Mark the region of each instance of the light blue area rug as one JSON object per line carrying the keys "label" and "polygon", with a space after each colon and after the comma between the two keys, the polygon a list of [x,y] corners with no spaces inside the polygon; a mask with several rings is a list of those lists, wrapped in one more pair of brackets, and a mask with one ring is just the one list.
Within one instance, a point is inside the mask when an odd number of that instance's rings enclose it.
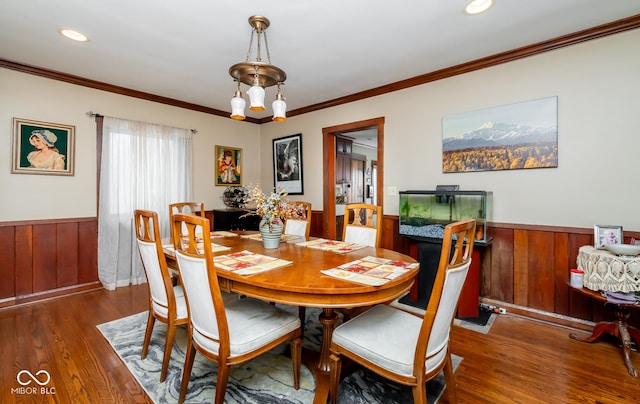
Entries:
{"label": "light blue area rug", "polygon": [[[177,403],[187,342],[187,327],[179,327],[177,333],[166,381],[160,384],[159,380],[166,329],[166,325],[156,320],[146,360],[140,359],[146,324],[147,311],[97,326],[102,333],[155,404]],[[245,364],[231,367],[225,403],[264,404],[312,403],[315,390],[315,380],[313,374],[303,365],[301,369],[301,383],[299,391],[293,388],[293,376],[291,360],[286,354],[286,346],[281,346]],[[387,404],[412,402],[411,388],[391,383],[364,369],[360,369],[346,376],[341,383],[338,402],[353,404]],[[186,403],[211,403],[214,397],[217,369],[214,363],[197,353],[186,398]],[[321,326],[318,320],[319,309],[308,309],[303,346],[318,350]],[[436,403],[444,388],[444,378],[442,373],[427,384],[428,403]],[[454,370],[463,358],[453,355]],[[291,313],[297,313],[297,307],[290,307]]]}

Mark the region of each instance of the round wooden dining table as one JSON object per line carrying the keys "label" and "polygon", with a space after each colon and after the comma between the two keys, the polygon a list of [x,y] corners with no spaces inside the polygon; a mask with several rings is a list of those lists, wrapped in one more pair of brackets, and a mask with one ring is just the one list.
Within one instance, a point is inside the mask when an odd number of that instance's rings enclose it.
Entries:
{"label": "round wooden dining table", "polygon": [[[235,232],[240,236],[233,237],[216,237],[211,239],[212,243],[229,247],[229,250],[214,253],[214,255],[222,255],[245,250],[289,261],[291,264],[248,276],[221,269],[217,270],[220,286],[223,291],[236,293],[272,302],[296,306],[323,308],[319,319],[322,325],[322,342],[319,354],[312,355],[306,354],[305,362],[316,375],[316,389],[314,402],[326,403],[329,385],[329,349],[333,330],[338,320],[335,308],[347,308],[364,307],[379,303],[389,302],[409,291],[419,270],[418,266],[409,270],[404,274],[380,286],[370,286],[328,276],[321,272],[364,257],[370,256],[411,263],[417,262],[408,255],[382,248],[367,247],[344,253],[311,248],[297,245],[302,239],[281,243],[278,249],[265,249],[261,241],[240,237],[249,232]],[[177,268],[173,252],[165,250],[169,267]]]}

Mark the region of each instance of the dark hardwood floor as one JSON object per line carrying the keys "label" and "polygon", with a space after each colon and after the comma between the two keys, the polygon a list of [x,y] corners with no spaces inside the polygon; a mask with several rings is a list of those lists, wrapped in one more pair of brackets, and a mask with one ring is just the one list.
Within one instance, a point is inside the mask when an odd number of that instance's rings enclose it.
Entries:
{"label": "dark hardwood floor", "polygon": [[[148,294],[146,285],[118,288],[114,291],[99,290],[49,300],[0,311],[0,403],[150,403],[145,393],[101,334],[96,325],[146,310],[148,306]],[[55,388],[55,394],[43,395],[38,392],[30,394],[16,394],[15,389],[21,387],[17,380],[17,374],[24,369],[34,374],[41,369],[50,372],[51,380],[48,386]],[[36,386],[32,382],[28,387]]]}
{"label": "dark hardwood floor", "polygon": [[[7,309],[0,310],[0,403],[149,403],[147,396],[97,329],[95,325],[147,310],[147,288],[143,285],[123,288],[111,292],[103,290],[88,292]],[[507,314],[497,317],[488,336],[455,326],[452,332],[452,351],[464,358],[456,373],[459,403],[640,403],[640,379],[629,376],[621,358],[621,352],[614,339],[590,344],[573,340],[568,337],[569,332],[587,333]],[[17,374],[23,369],[35,373],[42,369],[50,373],[51,380],[48,386],[55,389],[55,394],[40,394],[40,390],[18,395]],[[631,359],[640,368],[640,355],[633,351]],[[450,401],[445,393],[440,403],[446,404]]]}

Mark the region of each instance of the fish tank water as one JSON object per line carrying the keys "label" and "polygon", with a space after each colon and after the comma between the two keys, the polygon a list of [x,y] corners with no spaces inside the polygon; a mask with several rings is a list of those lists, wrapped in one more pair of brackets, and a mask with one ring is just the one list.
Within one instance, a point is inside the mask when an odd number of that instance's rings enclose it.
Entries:
{"label": "fish tank water", "polygon": [[403,191],[399,192],[399,234],[405,236],[419,240],[430,241],[444,238],[444,226],[450,223],[467,219],[476,219],[476,232],[475,243],[482,244],[490,243],[492,238],[487,223],[492,222],[492,214],[493,196],[492,192],[482,191]]}

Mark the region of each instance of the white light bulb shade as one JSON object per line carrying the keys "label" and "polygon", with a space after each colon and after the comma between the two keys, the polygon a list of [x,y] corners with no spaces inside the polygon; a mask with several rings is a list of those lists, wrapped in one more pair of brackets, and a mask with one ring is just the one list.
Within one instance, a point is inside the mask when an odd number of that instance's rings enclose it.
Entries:
{"label": "white light bulb shade", "polygon": [[264,111],[265,109],[264,103],[265,95],[265,91],[263,87],[255,85],[249,89],[248,93],[250,100],[250,110],[255,111]]}
{"label": "white light bulb shade", "polygon": [[282,122],[286,120],[286,110],[287,106],[285,101],[281,99],[277,98],[272,104],[272,108],[274,113],[272,120],[278,122]]}
{"label": "white light bulb shade", "polygon": [[237,120],[243,120],[246,118],[244,112],[245,107],[246,103],[242,96],[234,96],[231,100],[230,105],[231,103],[231,109],[232,111],[230,117]]}

